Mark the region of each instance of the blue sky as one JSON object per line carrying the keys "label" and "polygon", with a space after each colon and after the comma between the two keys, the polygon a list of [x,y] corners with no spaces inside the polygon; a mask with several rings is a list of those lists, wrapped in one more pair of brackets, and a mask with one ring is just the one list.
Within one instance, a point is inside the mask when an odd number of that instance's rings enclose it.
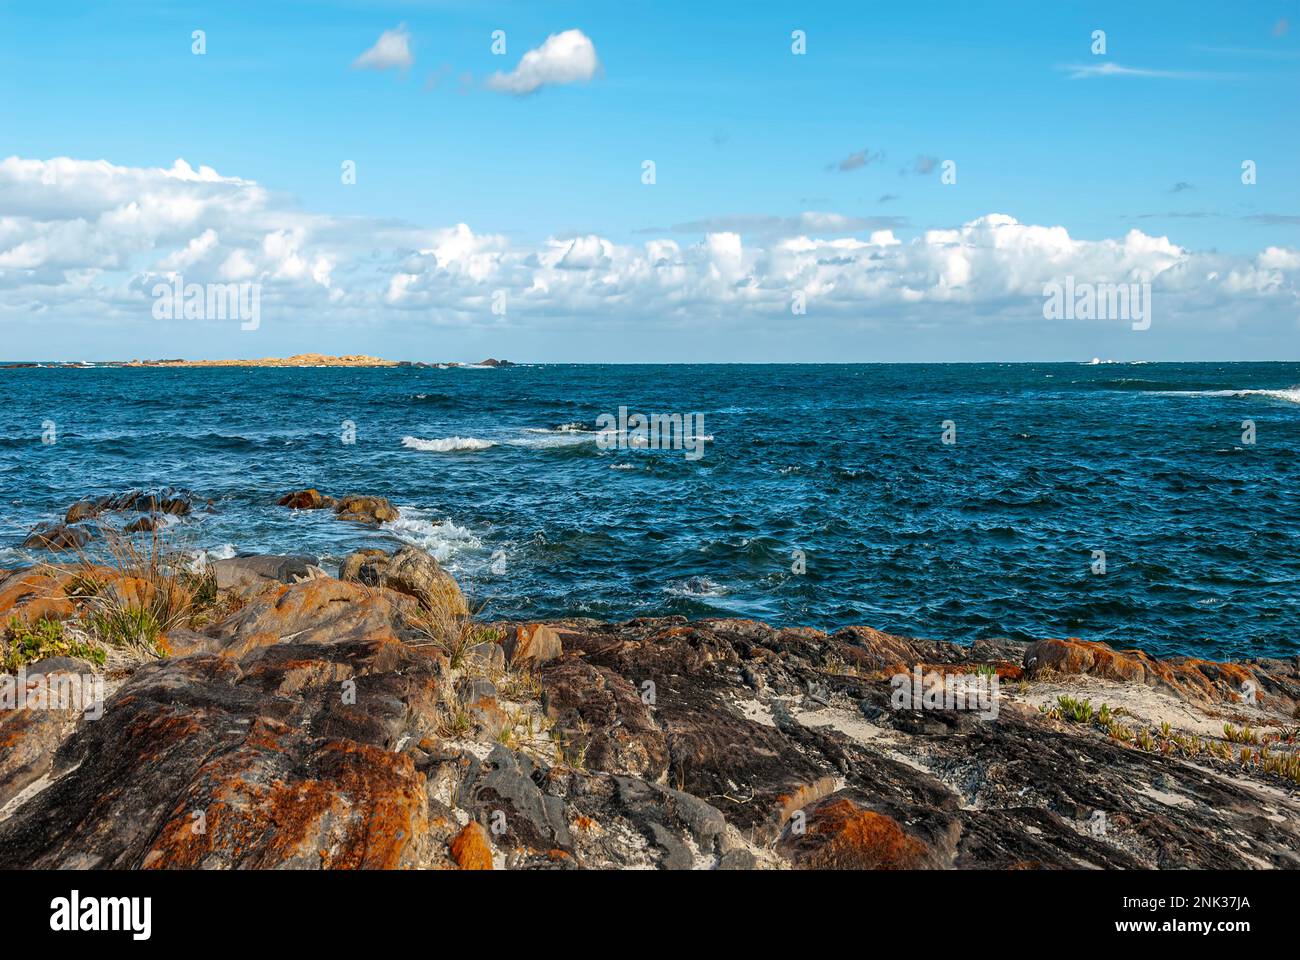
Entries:
{"label": "blue sky", "polygon": [[[1262,250],[1300,248],[1299,3],[1267,1],[1240,7],[1195,3],[804,4],[596,3],[80,3],[0,5],[0,121],[6,158],[105,160],[118,169],[166,170],[179,158],[265,190],[258,230],[311,215],[299,238],[305,260],[331,264],[333,301],[275,286],[291,274],[260,262],[247,276],[265,280],[266,324],[253,335],[218,324],[161,327],[126,302],[165,270],[166,253],[213,229],[223,248],[261,242],[237,223],[198,220],[150,231],[119,261],[11,255],[29,234],[0,235],[0,322],[13,323],[21,354],[48,357],[41,330],[77,331],[78,348],[103,357],[203,351],[226,357],[328,349],[432,359],[475,359],[481,351],[539,360],[679,359],[684,331],[705,359],[1074,359],[1080,351],[1143,359],[1249,356],[1296,355],[1296,269],[1285,254],[1259,264]],[[1160,262],[1082,258],[1060,268],[1101,281],[1184,263],[1191,273],[1274,270],[1277,277],[1170,295],[1148,337],[1138,341],[1121,325],[1044,329],[1021,281],[987,274],[1021,268],[971,253],[977,283],[954,297],[951,278],[913,304],[879,285],[771,270],[765,251],[790,236],[867,238],[884,228],[903,249],[931,230],[954,230],[994,213],[1042,228],[1063,227],[1072,242],[1120,241],[1134,228],[1183,252]],[[678,296],[660,276],[657,302],[610,247],[593,262],[618,278],[581,286],[565,273],[566,294],[524,272],[537,250],[587,236],[633,250],[658,237],[678,244],[690,288],[693,250],[711,233],[737,233],[744,250],[722,288],[754,278],[753,290],[803,286],[824,309],[776,322],[785,294],[741,300],[701,289]],[[547,85],[526,97],[491,90],[485,82],[555,34],[574,29],[590,40],[601,67],[589,81]],[[49,224],[103,215],[103,204],[69,212],[73,172],[44,201],[30,180],[13,183],[39,236],[61,232]],[[427,236],[466,223],[495,266],[458,271]],[[404,28],[413,62],[404,69],[354,69],[352,63],[386,31]],[[956,163],[957,183],[917,172],[918,158]],[[390,278],[414,257],[412,297],[395,300]],[[473,307],[497,288],[511,291],[504,319]],[[795,219],[811,211],[850,219],[840,233]],[[201,280],[232,279],[229,256],[213,258]],[[790,32],[806,30],[807,54],[792,55]],[[206,31],[206,55],[191,54],[191,30]],[[1215,319],[1196,318],[1192,300],[1222,309]],[[356,161],[356,184],[340,183],[341,161]],[[1241,184],[1242,160],[1257,163],[1257,183]],[[1091,54],[1092,31],[1106,31],[1106,55]],[[506,31],[506,56],[490,51],[494,29]],[[656,162],[656,184],[641,183],[643,160]],[[379,224],[413,231],[381,239]],[[632,344],[636,357],[620,357],[612,342]],[[1079,76],[1106,63],[1116,73]]]}

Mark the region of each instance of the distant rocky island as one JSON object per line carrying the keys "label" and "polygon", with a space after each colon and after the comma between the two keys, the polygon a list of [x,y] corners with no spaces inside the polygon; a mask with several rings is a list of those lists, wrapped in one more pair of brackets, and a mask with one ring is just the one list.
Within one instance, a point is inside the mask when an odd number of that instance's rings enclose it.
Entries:
{"label": "distant rocky island", "polygon": [[281,358],[198,360],[176,359],[153,359],[121,361],[53,363],[24,362],[5,364],[0,368],[9,369],[45,367],[123,367],[127,368],[150,367],[177,368],[222,367],[266,367],[279,368],[334,367],[363,368],[382,367],[454,368],[459,367],[482,368],[502,368],[516,366],[512,361],[489,358],[475,364],[464,364],[457,362],[430,363],[426,362],[389,360],[362,354],[334,356],[315,353],[303,353]]}

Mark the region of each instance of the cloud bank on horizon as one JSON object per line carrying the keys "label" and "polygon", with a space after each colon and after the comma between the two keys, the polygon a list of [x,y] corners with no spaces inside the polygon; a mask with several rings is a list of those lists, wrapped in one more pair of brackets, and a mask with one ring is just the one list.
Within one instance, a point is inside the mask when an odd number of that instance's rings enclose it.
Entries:
{"label": "cloud bank on horizon", "polygon": [[[12,359],[51,358],[46,331],[79,332],[101,344],[108,328],[155,340],[158,354],[184,352],[199,331],[206,349],[232,355],[294,352],[323,331],[353,352],[403,353],[421,329],[487,344],[545,346],[543,359],[620,359],[586,349],[613,329],[662,346],[654,360],[729,359],[728,344],[747,345],[735,358],[785,360],[784,344],[815,341],[823,359],[966,359],[974,344],[1008,354],[1065,359],[1094,341],[1142,354],[1149,346],[1120,339],[1128,326],[1107,320],[1045,321],[1044,290],[1069,278],[1084,284],[1150,284],[1159,349],[1224,358],[1276,343],[1279,357],[1300,347],[1300,245],[1292,240],[1294,176],[1272,165],[1272,210],[1256,204],[1236,148],[1211,171],[1189,164],[1146,177],[1139,158],[1111,166],[1102,192],[1123,196],[1126,210],[1098,217],[1097,169],[1108,161],[1082,146],[1063,149],[1064,173],[1043,168],[1043,142],[976,117],[971,139],[951,150],[943,120],[857,118],[819,76],[812,87],[842,110],[829,134],[808,142],[724,109],[693,145],[653,136],[643,143],[602,142],[603,128],[660,116],[690,124],[713,94],[749,105],[762,77],[812,56],[844,32],[779,29],[773,52],[719,51],[684,83],[708,95],[695,100],[661,95],[655,84],[671,80],[634,24],[621,31],[592,10],[597,27],[511,31],[478,31],[493,68],[448,63],[441,35],[405,22],[354,30],[351,52],[335,62],[330,112],[393,113],[402,145],[361,168],[396,198],[396,205],[330,194],[298,175],[265,179],[266,151],[235,141],[233,149],[191,152],[163,167],[96,153],[21,153],[0,161],[0,323],[10,325]],[[1233,52],[1231,70],[1095,55],[1070,61],[1044,52],[1036,64],[1081,111],[1093,102],[1200,105],[1237,96],[1228,82],[1247,63],[1293,72],[1287,47]],[[151,314],[152,290],[180,279],[187,284],[258,283],[265,322],[257,345],[218,321],[159,321]],[[627,208],[611,205],[608,185],[591,186],[588,144],[625,166]],[[462,176],[425,177],[421,137],[448,136],[435,157],[465,156]],[[1279,45],[1289,43],[1285,18],[1264,19],[1255,32]],[[411,112],[411,95],[438,104],[430,134]],[[346,143],[328,163],[356,176]],[[1274,118],[1265,110],[1259,136],[1275,150]],[[576,136],[580,141],[550,167],[544,156]],[[277,107],[253,103],[245,115],[275,119]],[[167,137],[118,154],[158,154]],[[685,331],[706,345],[693,352],[672,339]],[[991,150],[1008,169],[998,188],[1000,171],[978,152]],[[418,69],[431,71],[422,91],[406,79]],[[1079,54],[1087,54],[1089,32],[1075,26]],[[461,81],[453,93],[436,81],[455,72]],[[1215,241],[1214,223],[1233,238],[1226,248]],[[605,77],[611,49],[616,77]]]}
{"label": "cloud bank on horizon", "polygon": [[1163,322],[1186,330],[1219,328],[1229,307],[1243,316],[1283,315],[1293,325],[1300,288],[1300,250],[1272,245],[1249,257],[1193,251],[1135,228],[1103,240],[1074,239],[1063,225],[1029,225],[996,211],[954,227],[928,229],[904,242],[889,228],[855,236],[858,224],[814,211],[766,225],[758,242],[749,242],[736,230],[703,230],[695,243],[666,235],[627,245],[596,234],[552,236],[537,244],[518,244],[503,234],[477,233],[464,223],[432,228],[299,210],[255,182],[178,160],[170,168],[140,168],[64,158],[49,161],[11,157],[0,162],[0,203],[9,213],[0,225],[0,311],[9,319],[35,314],[44,323],[74,323],[93,310],[97,322],[142,323],[149,315],[151,288],[180,276],[187,283],[262,283],[263,311],[287,326],[356,321],[453,326],[544,323],[555,317],[653,325],[705,321],[738,330],[792,322],[792,297],[801,294],[807,308],[797,321],[896,315],[901,330],[917,309],[929,319],[960,324],[973,307],[982,319],[1034,316],[1046,285],[1069,275],[1092,282],[1153,284]]}

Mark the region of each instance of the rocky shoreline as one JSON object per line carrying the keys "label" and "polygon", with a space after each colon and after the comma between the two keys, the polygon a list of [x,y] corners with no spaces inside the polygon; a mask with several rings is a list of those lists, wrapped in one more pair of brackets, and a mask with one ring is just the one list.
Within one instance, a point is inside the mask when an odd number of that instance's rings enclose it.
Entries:
{"label": "rocky shoreline", "polygon": [[[1228,663],[1148,655],[1077,640],[981,641],[969,646],[889,635],[863,625],[828,633],[741,620],[476,621],[454,580],[423,550],[358,550],[333,577],[308,557],[250,556],[217,561],[200,573],[170,572],[150,558],[101,565],[81,560],[0,572],[6,663],[0,697],[22,685],[24,704],[0,709],[0,868],[145,868],[761,869],[1288,868],[1300,867],[1299,659]],[[284,505],[334,510],[343,520],[366,523],[387,501],[296,492]],[[100,715],[54,702],[60,678],[93,674],[104,682]],[[995,700],[953,704],[942,695],[978,683]],[[122,508],[121,502],[83,501],[72,522]],[[116,616],[144,624],[143,610],[158,630],[115,634]]]}

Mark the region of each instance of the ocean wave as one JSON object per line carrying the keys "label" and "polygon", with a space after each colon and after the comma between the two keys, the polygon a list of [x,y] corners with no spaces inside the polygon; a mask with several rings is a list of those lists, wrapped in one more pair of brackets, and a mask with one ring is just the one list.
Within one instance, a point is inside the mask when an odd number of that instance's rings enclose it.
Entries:
{"label": "ocean wave", "polygon": [[214,549],[199,549],[187,551],[190,572],[201,573],[205,572],[210,564],[215,561],[234,558],[237,554],[237,549],[233,543],[227,543]]}
{"label": "ocean wave", "polygon": [[1292,403],[1300,403],[1300,386],[1286,389],[1234,389],[1212,390],[1186,390],[1154,391],[1165,395],[1184,396],[1231,397],[1261,396]]}
{"label": "ocean wave", "polygon": [[411,449],[426,452],[442,452],[475,451],[487,449],[496,446],[496,441],[488,440],[472,437],[460,437],[456,436],[430,440],[423,439],[411,436],[407,436],[402,439],[402,446]]}
{"label": "ocean wave", "polygon": [[726,587],[705,576],[695,576],[663,588],[663,592],[673,596],[692,598],[708,597],[713,598],[725,596],[729,592]]}
{"label": "ocean wave", "polygon": [[506,441],[507,445],[521,448],[544,449],[560,447],[568,447],[597,442],[597,436],[593,434],[565,431],[530,430],[526,432],[542,434],[540,436],[525,438],[518,438]]}
{"label": "ocean wave", "polygon": [[399,519],[381,524],[381,529],[390,532],[401,540],[428,551],[440,563],[447,563],[460,554],[467,552],[481,552],[484,548],[482,540],[470,529],[456,524],[450,520],[431,520],[419,515],[419,511],[414,508],[404,506],[399,508],[402,515]]}

